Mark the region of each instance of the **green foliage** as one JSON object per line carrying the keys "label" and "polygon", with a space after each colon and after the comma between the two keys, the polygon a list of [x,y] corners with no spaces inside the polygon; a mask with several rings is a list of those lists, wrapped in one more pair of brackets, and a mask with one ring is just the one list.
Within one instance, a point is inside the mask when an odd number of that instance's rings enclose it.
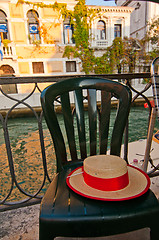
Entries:
{"label": "green foliage", "polygon": [[123,58],[124,54],[124,43],[122,39],[123,38],[118,37],[114,39],[112,45],[109,47],[108,47],[107,51],[109,51],[109,62],[111,69],[111,71],[115,70],[117,67],[118,71],[119,72],[120,72],[121,66],[121,62]]}
{"label": "green foliage", "polygon": [[150,51],[149,54],[149,58],[152,60],[159,56],[159,49],[154,49],[156,48],[152,49],[151,53]]}
{"label": "green foliage", "polygon": [[[75,46],[73,47],[66,46],[64,52],[63,57],[69,57],[67,58],[73,57],[77,57],[81,60],[82,66],[82,71],[83,71],[87,74],[91,73],[96,72],[97,66],[98,63],[99,65],[99,59],[95,57],[94,52],[94,51],[90,46],[89,39],[90,41],[90,36],[89,32],[91,28],[93,19],[98,16],[99,16],[100,12],[100,8],[98,9],[88,9],[85,3],[85,0],[78,0],[73,12],[72,11],[71,20],[72,25],[73,24],[74,28],[74,32],[73,37],[75,41]],[[99,67],[103,70],[103,66]]]}
{"label": "green foliage", "polygon": [[[154,45],[159,44],[159,17],[157,17],[153,19],[149,22],[148,23],[148,30],[146,35],[145,38],[146,41],[150,41],[152,45]],[[157,45],[156,47],[158,47]]]}
{"label": "green foliage", "polygon": [[75,45],[74,47],[66,46],[64,52],[63,57],[69,57],[67,58],[73,57],[77,57],[81,60],[83,71],[87,74],[94,71],[95,58],[94,54],[94,50],[90,48],[89,43],[89,31],[93,17],[95,16],[95,11],[89,11],[85,3],[85,0],[79,0],[77,3],[71,16],[71,23],[73,24],[74,28],[74,32],[73,37],[75,41]]}
{"label": "green foliage", "polygon": [[158,55],[159,57],[159,16],[156,17],[152,19],[148,22],[148,30],[143,40],[145,44],[145,45],[150,43],[152,44],[152,48],[150,52],[148,54],[149,59],[151,59],[151,60],[157,57]]}
{"label": "green foliage", "polygon": [[85,4],[85,0],[80,0],[76,5],[74,9],[74,20],[75,18],[74,25],[74,37],[76,45],[77,48],[84,49],[89,47],[89,28],[87,22],[87,8]]}
{"label": "green foliage", "polygon": [[34,2],[23,0],[18,0],[17,5],[22,4],[24,4],[31,5],[34,9],[35,7],[40,8],[52,8],[52,9],[57,11],[63,15],[61,16],[66,16],[68,14],[67,5],[68,4],[58,3],[56,1],[52,4],[45,4],[42,2]]}
{"label": "green foliage", "polygon": [[68,59],[73,58],[80,58],[80,53],[78,52],[76,47],[74,46],[68,46],[70,45],[66,46],[63,54],[63,57],[67,57]]}
{"label": "green foliage", "polygon": [[110,58],[110,52],[108,50],[100,57],[96,57],[95,62],[94,70],[95,74],[104,74],[113,73],[113,69],[112,65],[111,65],[109,60]]}
{"label": "green foliage", "polygon": [[47,8],[53,8],[53,10],[58,11],[60,16],[64,19],[69,18],[74,30],[73,35],[74,41],[75,39],[75,44],[71,46],[66,46],[64,50],[63,57],[72,58],[80,58],[82,66],[82,70],[87,74],[92,73],[101,74],[108,73],[112,73],[117,70],[119,74],[124,67],[124,66],[128,67],[130,73],[134,72],[136,64],[142,59],[146,64],[159,53],[159,48],[155,46],[152,52],[148,54],[146,52],[146,43],[151,41],[152,44],[156,44],[159,43],[159,18],[154,19],[149,26],[149,30],[146,36],[143,40],[139,40],[125,37],[124,39],[118,37],[114,39],[112,45],[106,49],[104,54],[102,56],[98,57],[95,56],[94,51],[90,46],[90,30],[92,26],[92,22],[95,18],[99,18],[101,13],[101,9],[89,8],[85,5],[85,0],[77,0],[77,3],[72,11],[67,9],[67,5],[55,2],[52,4],[36,3],[38,2],[33,3],[28,1],[23,0],[19,0],[17,4],[28,4],[34,7]]}
{"label": "green foliage", "polygon": [[136,63],[138,61],[139,57],[139,53],[141,50],[141,46],[138,40],[133,38],[125,38],[123,39],[124,49],[124,54],[125,64],[127,64],[129,68],[129,72],[131,73],[134,72]]}
{"label": "green foliage", "polygon": [[72,24],[74,28],[73,39],[74,37],[75,42],[75,46],[66,46],[64,52],[63,57],[72,58],[79,58],[81,61],[82,67],[82,71],[83,71],[87,74],[95,72],[96,73],[108,73],[113,71],[113,63],[109,61],[108,60],[109,57],[114,56],[109,53],[109,48],[103,56],[99,57],[95,57],[94,52],[94,51],[90,46],[89,39],[90,41],[90,36],[89,32],[91,28],[93,19],[100,16],[100,8],[96,9],[92,8],[88,9],[85,3],[85,0],[78,0],[76,5],[73,11],[71,11],[67,10],[67,5],[65,4],[61,4],[56,2],[53,4],[49,4],[39,3],[35,2],[35,3],[23,0],[18,0],[18,4],[26,4],[34,6],[32,7],[48,8],[52,8],[57,11],[62,15],[63,19],[68,18],[70,18],[70,24]]}

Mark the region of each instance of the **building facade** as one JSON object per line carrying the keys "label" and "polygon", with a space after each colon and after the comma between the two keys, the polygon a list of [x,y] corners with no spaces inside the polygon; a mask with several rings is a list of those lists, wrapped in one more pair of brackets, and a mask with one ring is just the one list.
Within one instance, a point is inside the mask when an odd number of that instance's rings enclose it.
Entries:
{"label": "building facade", "polygon": [[[158,17],[159,17],[159,3],[157,3],[146,1],[142,1],[124,0],[116,0],[117,7],[118,6],[129,7],[133,8],[133,10],[130,17],[130,37],[141,40],[142,39],[144,38],[148,30],[149,25],[147,24],[149,23],[154,19]],[[136,72],[150,72],[150,63],[152,62],[147,62],[145,63],[144,61],[140,60],[136,66]],[[146,45],[146,51],[148,52],[152,51],[153,47],[150,42]]]}
{"label": "building facade", "polygon": [[[148,29],[148,22],[157,17],[159,17],[159,3],[157,3],[146,1],[141,1],[125,0],[127,1],[116,0],[117,7],[118,6],[132,7],[134,9],[132,12],[130,20],[130,36],[134,38],[141,39],[144,37]],[[150,45],[148,50],[151,50],[151,45]]]}
{"label": "building facade", "polygon": [[[63,58],[64,49],[66,45],[70,45],[74,46],[73,33],[73,28],[70,23],[69,19],[63,20],[59,13],[51,8],[42,8],[26,4],[17,4],[17,0],[0,0],[0,53],[1,57],[0,66],[0,74],[12,74],[16,76],[27,76],[60,75],[81,74],[81,64],[79,59],[71,59]],[[91,38],[90,43],[92,48],[95,49],[95,54],[100,56],[107,47],[111,45],[115,37],[119,37],[130,36],[130,15],[132,11],[131,7],[101,7],[101,12],[100,17],[94,19],[90,34]],[[23,85],[13,86],[3,86],[3,90],[9,93],[24,93],[28,91],[28,86]],[[73,9],[77,1],[73,0],[58,0],[58,2],[67,4],[68,9]],[[36,0],[30,0],[30,2],[36,3],[41,2]],[[47,0],[42,3],[50,4],[51,2]],[[87,6],[90,8],[98,8],[94,6]]]}

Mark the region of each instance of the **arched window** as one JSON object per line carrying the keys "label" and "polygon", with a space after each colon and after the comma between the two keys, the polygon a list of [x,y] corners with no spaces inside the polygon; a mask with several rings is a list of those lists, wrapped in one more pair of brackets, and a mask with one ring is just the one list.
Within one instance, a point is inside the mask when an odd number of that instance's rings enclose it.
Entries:
{"label": "arched window", "polygon": [[2,42],[4,38],[5,39],[9,39],[8,29],[8,25],[7,16],[1,9],[0,11],[0,35]]}
{"label": "arched window", "polygon": [[27,14],[28,20],[28,25],[29,35],[29,39],[30,43],[34,43],[34,41],[40,41],[39,27],[39,23],[38,18],[39,18],[38,13],[34,10],[29,10]]}
{"label": "arched window", "polygon": [[[14,70],[10,65],[4,65],[0,66],[0,75],[3,76],[14,76],[15,71]],[[6,85],[1,85],[1,88],[4,93],[9,94],[13,93],[17,93],[17,85],[15,84],[4,84]]]}
{"label": "arched window", "polygon": [[97,39],[100,40],[105,40],[106,38],[106,26],[104,21],[100,20],[99,22],[98,20],[97,27]]}
{"label": "arched window", "polygon": [[70,19],[68,18],[66,18],[64,22],[64,44],[73,44],[74,43],[73,34],[73,25],[70,24]]}

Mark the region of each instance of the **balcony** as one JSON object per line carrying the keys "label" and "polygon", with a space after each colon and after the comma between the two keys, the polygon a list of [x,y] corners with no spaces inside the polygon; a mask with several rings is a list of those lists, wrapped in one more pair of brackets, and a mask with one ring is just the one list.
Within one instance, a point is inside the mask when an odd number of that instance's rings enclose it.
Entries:
{"label": "balcony", "polygon": [[13,59],[13,60],[17,59],[15,47],[16,46],[12,43],[8,43],[7,46],[2,43],[2,49],[3,55],[3,59]]}
{"label": "balcony", "polygon": [[101,49],[106,49],[108,46],[108,41],[106,40],[96,40],[92,41],[92,48]]}

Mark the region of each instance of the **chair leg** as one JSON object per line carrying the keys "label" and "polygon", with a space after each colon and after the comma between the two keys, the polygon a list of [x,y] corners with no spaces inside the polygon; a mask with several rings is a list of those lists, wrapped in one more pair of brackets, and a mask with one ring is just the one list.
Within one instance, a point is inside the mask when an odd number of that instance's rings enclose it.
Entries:
{"label": "chair leg", "polygon": [[41,234],[39,232],[39,240],[52,240],[56,237],[54,236],[52,236],[48,235],[46,232]]}
{"label": "chair leg", "polygon": [[153,227],[151,227],[150,234],[150,238],[151,240],[155,240],[159,239],[159,232],[157,227],[155,226]]}
{"label": "chair leg", "polygon": [[52,240],[57,236],[54,236],[54,235],[50,229],[49,228],[45,228],[45,226],[43,226],[41,227],[40,225],[39,230],[39,240]]}

